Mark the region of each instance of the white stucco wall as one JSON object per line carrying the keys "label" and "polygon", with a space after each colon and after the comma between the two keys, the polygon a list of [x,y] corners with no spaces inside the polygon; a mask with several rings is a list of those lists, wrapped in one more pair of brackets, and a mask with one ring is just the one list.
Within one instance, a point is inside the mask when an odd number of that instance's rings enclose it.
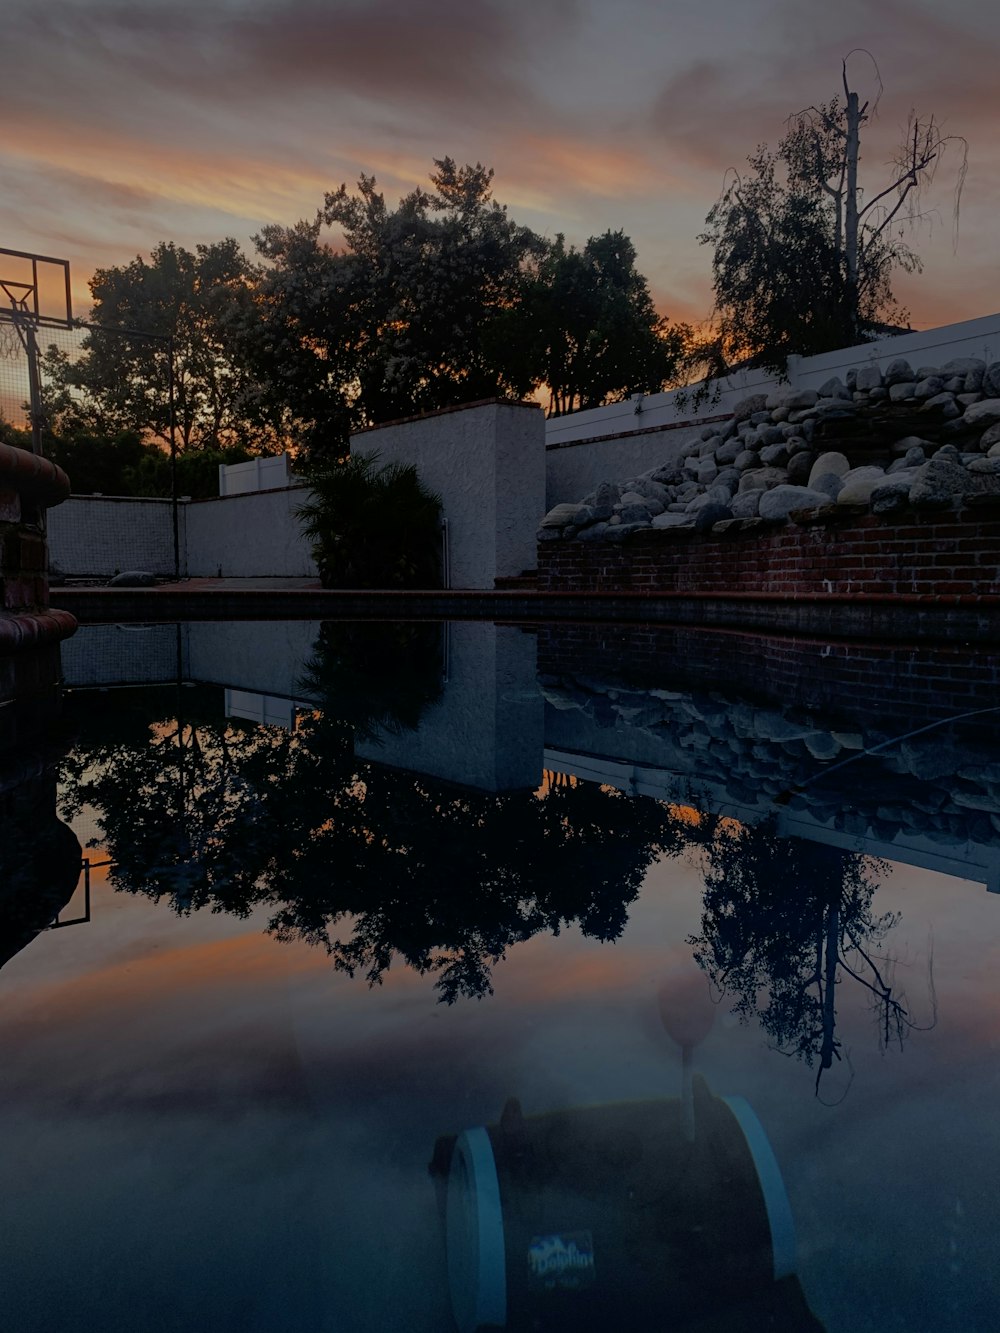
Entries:
{"label": "white stucco wall", "polygon": [[295,513],[309,493],[302,488],[294,487],[188,502],[187,507],[186,571],[189,577],[318,577],[316,567]]}
{"label": "white stucco wall", "polygon": [[544,705],[536,684],[536,637],[519,629],[480,622],[456,622],[442,629],[448,635],[447,677],[440,700],[423,711],[418,730],[383,736],[381,744],[355,742],[357,756],[488,791],[501,791],[537,786],[541,779],[544,742]]}
{"label": "white stucco wall", "polygon": [[[174,553],[172,507],[170,500],[80,496],[72,497],[48,513],[47,532],[51,566],[67,574],[107,578],[126,570],[145,570],[163,577],[174,574]],[[179,506],[180,549],[183,568],[185,506]]]}
{"label": "white stucco wall", "polygon": [[378,453],[381,462],[398,462],[415,465],[424,486],[440,495],[449,533],[451,586],[457,588],[492,588],[496,577],[514,575],[535,565],[535,532],[545,508],[544,417],[536,405],[489,402],[385,426],[351,437],[352,453]]}

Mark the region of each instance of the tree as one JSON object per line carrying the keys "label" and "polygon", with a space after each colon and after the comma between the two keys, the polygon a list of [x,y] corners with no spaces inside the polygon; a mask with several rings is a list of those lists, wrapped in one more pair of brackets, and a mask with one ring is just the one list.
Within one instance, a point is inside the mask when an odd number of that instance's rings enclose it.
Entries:
{"label": "tree", "polygon": [[563,235],[559,233],[510,321],[509,339],[520,346],[525,359],[524,381],[540,381],[549,387],[551,416],[625,399],[634,391],[657,392],[676,375],[684,346],[686,329],[670,326],[656,313],[645,278],[635,269],[636,249],[624,232],[608,232],[589,239],[582,251],[566,247]]}
{"label": "tree", "polygon": [[[491,396],[518,394],[533,386],[511,373],[511,350],[497,328],[504,313],[519,300],[525,275],[545,251],[543,240],[515,222],[492,196],[492,172],[481,165],[458,167],[451,158],[436,160],[430,190],[415,189],[390,210],[373,177],[362,175],[354,195],[344,185],[328,195],[315,220],[292,227],[268,226],[256,240],[258,251],[270,266],[262,285],[263,300],[256,332],[261,366],[273,383],[292,388],[298,415],[313,423],[312,440],[320,451],[343,450],[347,431],[382,421]],[[324,228],[339,227],[346,248],[336,252],[321,239]]]}
{"label": "tree", "polygon": [[947,148],[954,143],[963,148],[955,195],[956,221],[966,165],[966,141],[943,133],[935,119],[912,116],[886,182],[867,190],[860,177],[861,133],[876,109],[848,85],[847,57],[842,66],[843,96],[793,115],[775,153],[763,145],[748,157],[749,173],[731,172],[720,198],[709,213],[699,242],[712,246],[716,329],[704,351],[718,374],[737,361],[748,361],[783,375],[789,354],[812,354],[861,342],[907,320],[894,298],[891,279],[895,271],[918,272],[921,260],[906,242],[907,227],[923,215],[920,203],[923,187],[930,183]]}
{"label": "tree", "polygon": [[94,303],[80,358],[73,358],[53,345],[45,356],[44,368],[49,387],[48,413],[58,431],[81,428],[107,436],[130,432],[167,444],[170,439],[170,358],[167,338],[173,339],[175,441],[179,451],[240,447],[259,452],[272,450],[283,442],[288,417],[274,395],[267,403],[246,362],[244,330],[252,317],[258,273],[233,239],[228,239],[190,251],[171,242],[158,244],[147,261],[140,256],[127,265],[98,270],[90,282]]}
{"label": "tree", "polygon": [[[310,455],[321,464],[344,455],[350,431],[398,417],[497,396],[525,397],[548,383],[551,412],[563,412],[624,397],[636,389],[660,389],[674,375],[685,333],[658,319],[630,239],[619,231],[591,238],[582,251],[566,247],[563,236],[550,243],[511,219],[492,194],[493,171],[444,158],[436,161],[429,191],[417,188],[390,210],[373,177],[361,175],[355,194],[343,187],[328,195],[314,221],[266,228],[255,241],[266,266],[250,339],[258,378],[278,386],[307,426]],[[344,248],[335,251],[324,239],[329,227],[341,230]]]}

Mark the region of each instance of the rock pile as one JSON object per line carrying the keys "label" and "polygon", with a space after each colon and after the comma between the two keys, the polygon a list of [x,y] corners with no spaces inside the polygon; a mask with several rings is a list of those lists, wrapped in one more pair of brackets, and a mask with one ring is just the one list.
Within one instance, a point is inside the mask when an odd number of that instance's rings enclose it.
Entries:
{"label": "rock pile", "polygon": [[1000,363],[960,357],[940,367],[913,367],[904,359],[892,361],[884,372],[874,363],[827,380],[818,390],[778,388],[769,394],[754,394],[738,403],[729,422],[704,427],[700,438],[686,442],[676,460],[620,482],[605,481],[577,504],[559,504],[544,517],[537,539],[620,540],[637,529],[679,527],[705,532],[722,520],[762,518],[780,523],[794,513],[832,506],[865,506],[875,513],[890,514],[909,508],[946,508],[977,495],[1000,495]]}

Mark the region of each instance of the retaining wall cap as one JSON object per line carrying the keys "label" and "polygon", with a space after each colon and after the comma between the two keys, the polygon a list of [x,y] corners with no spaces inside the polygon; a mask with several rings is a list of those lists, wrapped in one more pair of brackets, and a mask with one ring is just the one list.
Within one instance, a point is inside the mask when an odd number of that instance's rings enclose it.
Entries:
{"label": "retaining wall cap", "polygon": [[61,468],[44,458],[33,454],[26,450],[0,443],[0,489],[8,488],[46,507],[54,507],[70,497],[70,482],[68,476]]}

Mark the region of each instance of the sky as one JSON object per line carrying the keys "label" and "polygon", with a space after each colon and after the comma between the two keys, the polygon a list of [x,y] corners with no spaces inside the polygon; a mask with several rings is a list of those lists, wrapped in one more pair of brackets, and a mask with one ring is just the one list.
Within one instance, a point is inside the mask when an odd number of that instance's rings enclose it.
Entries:
{"label": "sky", "polygon": [[[917,329],[995,313],[1000,307],[997,231],[1000,224],[1000,30],[984,0],[840,0],[489,0],[45,0],[5,0],[0,11],[5,50],[0,98],[0,246],[57,255],[72,262],[76,314],[86,313],[88,277],[98,267],[121,264],[169,239],[189,247],[233,235],[248,248],[263,225],[314,217],[326,191],[374,173],[390,204],[422,182],[443,155],[495,168],[495,195],[518,221],[577,244],[610,228],[630,234],[662,315],[698,321],[711,311],[711,253],[696,240],[728,169],[740,167],[758,142],[777,143],[788,115],[839,92],[841,58],[861,46],[877,61],[884,91],[862,145],[862,178],[877,189],[912,108],[969,142],[958,242],[951,222],[960,145],[953,143],[923,201],[928,213],[913,237],[925,271],[897,279],[896,290]],[[863,100],[879,91],[870,56],[855,54],[848,67]]]}

